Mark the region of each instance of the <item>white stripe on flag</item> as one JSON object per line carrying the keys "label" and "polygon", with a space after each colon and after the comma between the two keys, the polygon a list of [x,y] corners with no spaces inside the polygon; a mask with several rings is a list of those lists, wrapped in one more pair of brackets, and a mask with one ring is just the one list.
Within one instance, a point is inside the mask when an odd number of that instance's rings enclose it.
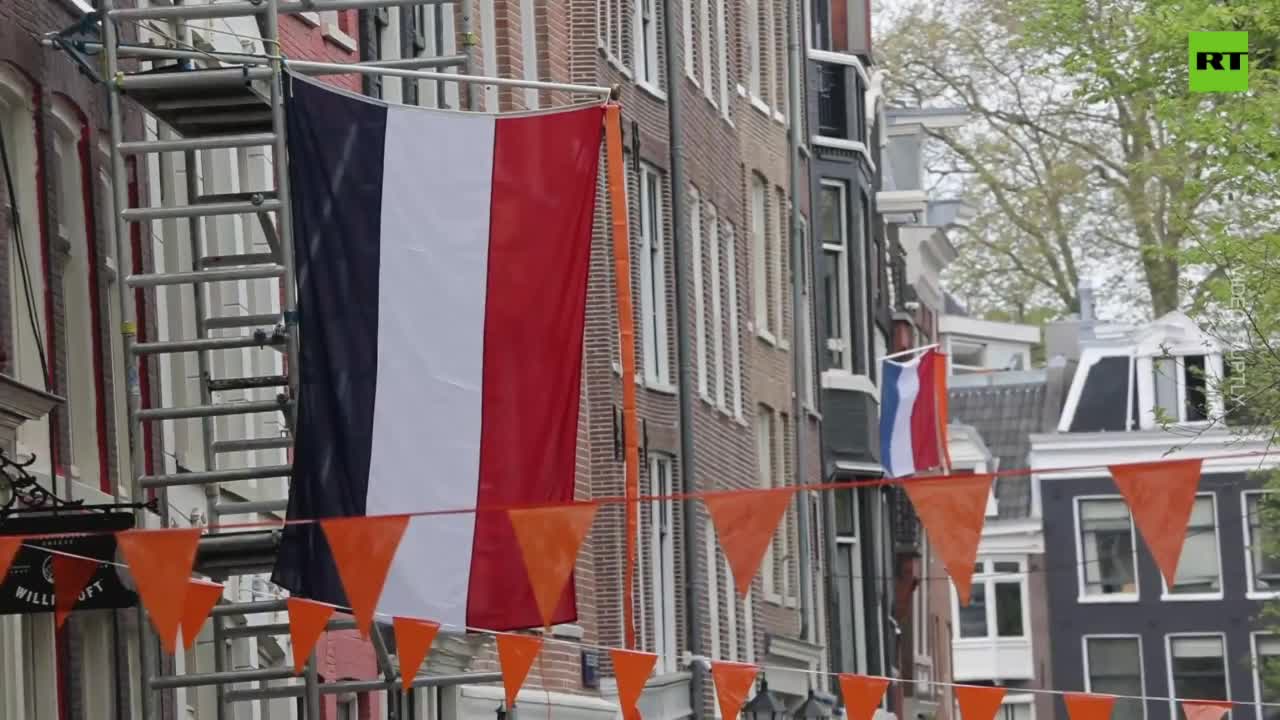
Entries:
{"label": "white stripe on flag", "polygon": [[902,365],[897,379],[898,401],[893,421],[892,441],[890,445],[891,459],[891,468],[894,475],[899,477],[913,474],[915,470],[911,420],[915,400],[918,394],[920,384],[918,370],[918,362]]}
{"label": "white stripe on flag", "polygon": [[[485,308],[495,119],[390,106],[387,111],[381,217],[378,337],[378,373],[367,503],[368,515],[473,507],[476,503],[479,477]],[[465,624],[475,519],[471,513],[413,518],[401,543],[379,605],[380,612],[426,618],[452,625]]]}

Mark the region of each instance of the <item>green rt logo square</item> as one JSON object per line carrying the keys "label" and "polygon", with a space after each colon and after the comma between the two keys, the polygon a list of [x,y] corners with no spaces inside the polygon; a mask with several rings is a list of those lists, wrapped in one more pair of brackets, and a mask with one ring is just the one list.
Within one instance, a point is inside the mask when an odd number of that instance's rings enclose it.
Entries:
{"label": "green rt logo square", "polygon": [[1219,92],[1244,92],[1248,90],[1248,32],[1189,32],[1189,91],[1198,93]]}

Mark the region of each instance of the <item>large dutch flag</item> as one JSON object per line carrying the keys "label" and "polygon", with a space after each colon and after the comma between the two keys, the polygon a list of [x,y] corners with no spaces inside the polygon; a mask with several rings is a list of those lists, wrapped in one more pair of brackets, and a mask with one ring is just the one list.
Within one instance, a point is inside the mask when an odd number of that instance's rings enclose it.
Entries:
{"label": "large dutch flag", "polygon": [[950,468],[947,450],[947,358],[932,348],[904,363],[888,359],[882,360],[880,411],[880,434],[881,462],[888,477],[903,477],[923,472]]}
{"label": "large dutch flag", "polygon": [[[511,117],[440,111],[384,104],[292,76],[286,96],[289,160],[299,296],[300,386],[289,519],[424,512],[570,501],[573,496],[584,317],[590,245],[604,110],[598,106]],[[542,625],[506,513],[481,511],[414,517],[392,564],[378,612],[499,630]],[[347,602],[325,540],[315,523],[287,526],[273,579],[294,594],[346,606]],[[577,616],[571,583],[553,621],[570,622]]]}

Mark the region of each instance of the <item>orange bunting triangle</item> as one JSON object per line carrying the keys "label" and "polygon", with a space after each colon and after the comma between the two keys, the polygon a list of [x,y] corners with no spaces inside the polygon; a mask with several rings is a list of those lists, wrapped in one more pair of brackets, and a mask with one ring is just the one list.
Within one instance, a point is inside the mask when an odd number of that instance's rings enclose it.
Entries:
{"label": "orange bunting triangle", "polygon": [[1187,720],[1220,720],[1232,707],[1232,703],[1217,701],[1195,701],[1185,700],[1180,703]]}
{"label": "orange bunting triangle", "polygon": [[970,600],[972,579],[988,501],[994,478],[988,474],[922,478],[907,480],[903,486],[927,534],[930,546],[939,554],[955,586],[960,606],[967,606]]}
{"label": "orange bunting triangle", "polygon": [[517,696],[539,652],[543,642],[541,637],[503,633],[496,636],[500,668],[503,678],[505,693],[506,708],[509,710],[515,707]]}
{"label": "orange bunting triangle", "polygon": [[411,690],[418,671],[428,654],[441,626],[436,622],[400,617],[393,617],[393,625],[397,654],[399,658],[403,689],[407,692]]}
{"label": "orange bunting triangle", "polygon": [[740,596],[745,598],[749,592],[752,581],[773,538],[777,528],[792,498],[793,488],[780,488],[769,490],[737,491],[711,494],[704,497],[704,502],[713,522],[721,548],[732,571],[735,586]]}
{"label": "orange bunting triangle", "polygon": [[320,521],[358,628],[364,638],[368,638],[379,598],[382,592],[392,561],[409,521],[408,515],[395,515],[328,519]]}
{"label": "orange bunting triangle", "polygon": [[334,606],[309,600],[290,597],[287,602],[292,649],[296,674],[301,675],[309,658],[320,636],[324,631],[334,610]]}
{"label": "orange bunting triangle", "polygon": [[188,650],[193,648],[205,621],[213,608],[222,597],[224,586],[220,584],[201,580],[190,580],[187,585],[181,621],[181,628],[184,648]]}
{"label": "orange bunting triangle", "polygon": [[759,671],[755,665],[716,661],[711,663],[711,672],[715,687],[718,703],[723,720],[735,720],[746,701],[747,695],[752,688]]}
{"label": "orange bunting triangle", "polygon": [[3,582],[8,573],[15,558],[23,543],[23,537],[9,536],[11,537],[0,537],[0,582]]}
{"label": "orange bunting triangle", "polygon": [[52,561],[52,568],[54,579],[55,611],[55,620],[56,628],[60,629],[68,616],[78,602],[81,594],[99,568],[100,561],[60,554],[55,554]]}
{"label": "orange bunting triangle", "polygon": [[1069,693],[1063,696],[1070,720],[1110,720],[1116,698],[1112,696],[1075,693]]}
{"label": "orange bunting triangle", "polygon": [[171,654],[175,652],[179,628],[183,615],[184,599],[194,563],[201,530],[197,528],[152,530],[129,530],[116,533],[116,538],[135,584],[140,598],[147,610],[165,651]]}
{"label": "orange bunting triangle", "polygon": [[637,703],[658,660],[656,654],[617,649],[610,650],[617,685],[619,702],[624,719],[640,718],[637,707]]}
{"label": "orange bunting triangle", "polygon": [[1001,687],[967,686],[955,686],[955,694],[960,710],[961,720],[994,720],[1006,694],[1006,688]]}
{"label": "orange bunting triangle", "polygon": [[1201,474],[1202,459],[1192,459],[1116,465],[1108,466],[1114,481],[1126,500],[1136,525],[1169,587],[1174,587],[1177,569]]}
{"label": "orange bunting triangle", "polygon": [[597,509],[595,503],[576,503],[568,505],[508,510],[508,515],[523,556],[528,577],[544,624],[549,627],[574,568],[579,550],[592,525]]}
{"label": "orange bunting triangle", "polygon": [[889,679],[846,674],[840,674],[839,681],[848,720],[873,720],[876,709],[880,706],[889,683]]}

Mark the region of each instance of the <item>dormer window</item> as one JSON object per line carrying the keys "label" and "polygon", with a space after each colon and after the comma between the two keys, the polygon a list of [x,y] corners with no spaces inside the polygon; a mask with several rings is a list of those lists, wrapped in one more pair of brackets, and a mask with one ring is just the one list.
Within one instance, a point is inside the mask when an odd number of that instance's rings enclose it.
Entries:
{"label": "dormer window", "polygon": [[1184,356],[1158,357],[1152,359],[1153,370],[1154,401],[1152,405],[1156,410],[1156,419],[1174,422],[1196,422],[1208,420],[1209,415],[1206,364],[1206,355],[1186,355]]}

